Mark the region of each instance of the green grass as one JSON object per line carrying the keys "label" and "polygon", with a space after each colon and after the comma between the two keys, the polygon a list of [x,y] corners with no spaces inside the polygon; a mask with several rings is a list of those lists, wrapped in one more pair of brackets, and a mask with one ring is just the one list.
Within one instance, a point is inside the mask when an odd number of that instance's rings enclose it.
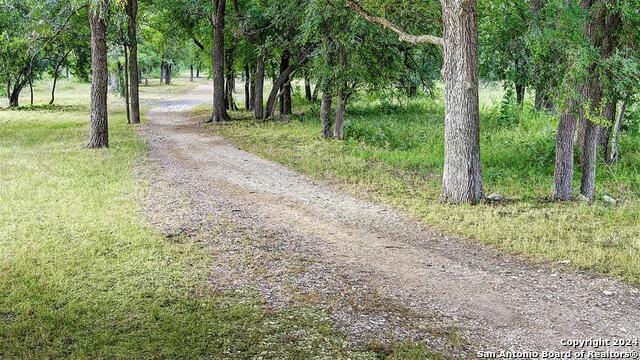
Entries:
{"label": "green grass", "polygon": [[[110,116],[111,149],[89,150],[83,148],[87,136],[88,86],[69,83],[59,95],[61,107],[41,107],[36,110],[0,110],[0,358],[106,358],[110,359],[169,358],[264,358],[275,359],[338,358],[379,358],[384,355],[371,351],[352,349],[335,329],[327,314],[315,308],[298,307],[282,311],[267,311],[259,296],[246,289],[238,294],[216,293],[208,286],[209,268],[214,260],[203,244],[188,238],[178,242],[167,241],[141,218],[137,201],[145,186],[135,183],[133,168],[135,161],[144,161],[145,146],[125,123],[121,107]],[[388,355],[395,358],[417,359],[432,356],[420,346],[402,344]],[[38,88],[38,94],[46,94],[46,88]]]}
{"label": "green grass", "polygon": [[[599,198],[606,193],[619,200],[618,206],[609,206],[600,201],[590,204],[572,203],[560,204],[548,202],[553,172],[555,131],[557,124],[554,116],[534,113],[527,105],[514,123],[501,123],[498,106],[493,104],[501,98],[492,88],[485,88],[481,94],[481,147],[484,183],[486,194],[497,192],[513,200],[499,205],[455,206],[441,204],[438,200],[441,187],[441,171],[443,164],[443,106],[440,100],[423,99],[400,104],[363,98],[350,106],[345,127],[347,141],[324,141],[319,136],[320,128],[315,109],[288,122],[266,122],[238,121],[212,128],[243,148],[313,176],[403,209],[427,224],[442,230],[475,239],[515,254],[522,254],[535,261],[568,261],[576,267],[640,283],[640,223],[636,220],[640,209],[640,152],[637,147],[640,137],[639,131],[624,133],[621,138],[622,161],[612,167],[599,162],[597,181]],[[576,190],[579,185],[579,168],[576,175]]]}

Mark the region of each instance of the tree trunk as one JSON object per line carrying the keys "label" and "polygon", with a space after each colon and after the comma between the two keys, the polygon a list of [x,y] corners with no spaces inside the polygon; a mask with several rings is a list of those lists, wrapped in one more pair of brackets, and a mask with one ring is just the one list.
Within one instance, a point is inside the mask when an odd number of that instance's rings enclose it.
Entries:
{"label": "tree trunk", "polygon": [[574,139],[577,123],[576,113],[579,107],[577,99],[572,99],[569,104],[569,107],[561,114],[556,139],[556,149],[555,166],[552,193],[552,199],[559,201],[567,201],[572,199],[572,189],[574,165]]}
{"label": "tree trunk", "polygon": [[226,52],[225,66],[226,68],[226,79],[225,100],[225,104],[226,108],[236,112],[238,109],[235,103],[234,95],[235,89],[235,72],[233,67],[234,63],[235,45]]}
{"label": "tree trunk", "polygon": [[316,83],[316,87],[315,85],[312,95],[312,102],[317,102],[318,100],[319,88],[319,84]]}
{"label": "tree trunk", "polygon": [[606,155],[609,145],[609,141],[612,127],[614,126],[616,120],[617,102],[618,104],[617,98],[613,98],[608,101],[603,113],[603,117],[607,120],[607,126],[602,129],[599,140],[599,144],[603,149]]}
{"label": "tree trunk", "polygon": [[106,23],[101,14],[105,14],[108,4],[108,0],[102,0],[101,5],[104,11],[97,12],[91,11],[89,15],[91,34],[92,74],[91,103],[91,117],[89,139],[87,148],[99,148],[108,147],[108,124],[107,101],[107,83],[108,79],[107,56],[106,29]]}
{"label": "tree trunk", "polygon": [[196,68],[196,78],[200,78],[200,64],[198,64]]}
{"label": "tree trunk", "polygon": [[[291,114],[291,92],[290,79],[288,75],[284,80],[284,84],[280,86],[280,111],[281,115],[287,115]],[[281,75],[289,67],[290,57],[288,50],[284,50],[281,57],[280,67],[280,71]]]}
{"label": "tree trunk", "polygon": [[409,98],[415,98],[417,95],[417,86],[414,82],[410,82],[407,90],[407,94]]}
{"label": "tree trunk", "polygon": [[130,124],[139,124],[141,120],[140,115],[139,87],[141,76],[138,64],[137,33],[137,24],[138,0],[128,0],[126,7],[128,18],[129,60],[128,58],[129,85],[129,92],[131,115]]}
{"label": "tree trunk", "polygon": [[264,118],[263,100],[264,86],[264,80],[265,74],[264,65],[265,65],[263,56],[258,56],[256,63],[256,70],[254,78],[255,87],[254,92],[254,100],[253,105],[255,118],[261,120]]}
{"label": "tree trunk", "polygon": [[[55,101],[55,94],[57,83],[58,77],[59,79],[60,68],[68,55],[70,51],[69,51],[59,60],[54,69],[54,76],[52,89],[51,94],[51,99],[49,103],[49,105],[53,105]],[[68,66],[67,69],[68,71]]]}
{"label": "tree trunk", "polygon": [[170,85],[171,84],[172,76],[172,65],[168,63],[166,63],[165,66],[165,83],[166,85]]}
{"label": "tree trunk", "polygon": [[126,110],[127,122],[129,124],[131,124],[130,97],[129,84],[129,63],[128,46],[125,44],[123,44],[123,48],[125,60],[124,73],[124,94]]}
{"label": "tree trunk", "polygon": [[59,75],[59,70],[57,66],[56,65],[56,69],[54,71],[54,75],[52,88],[51,93],[51,98],[49,104],[49,105],[53,105],[55,101],[55,94],[57,82]]}
{"label": "tree trunk", "polygon": [[629,98],[627,95],[622,102],[621,107],[612,130],[611,139],[611,146],[607,148],[606,161],[610,164],[617,162],[619,158],[619,152],[618,143],[619,135],[626,108]]}
{"label": "tree trunk", "polygon": [[333,126],[332,122],[331,113],[332,97],[329,91],[323,91],[320,109],[320,116],[322,127],[322,134],[323,138],[327,139],[331,137],[333,133],[332,126]]}
{"label": "tree trunk", "polygon": [[212,0],[214,5],[215,13],[213,17],[213,47],[212,56],[214,75],[213,83],[214,87],[213,96],[213,110],[211,122],[219,122],[229,120],[230,118],[225,108],[225,100],[224,49],[225,8],[226,0]]}
{"label": "tree trunk", "polygon": [[484,199],[480,161],[479,124],[477,23],[476,0],[443,0],[444,44],[444,61],[443,76],[445,80],[445,149],[442,201],[453,203],[476,203]]}
{"label": "tree trunk", "polygon": [[13,89],[10,93],[9,100],[9,105],[12,109],[19,106],[19,100],[20,94],[24,85],[20,83],[16,83],[15,85],[14,83]]}
{"label": "tree trunk", "polygon": [[[334,133],[334,138],[342,140],[343,138],[344,120],[345,120],[347,100],[346,88],[347,86],[346,79],[341,79],[341,84],[338,89],[337,103],[336,110],[336,119]],[[346,58],[345,49],[341,46],[338,53],[338,62],[340,71],[343,77],[346,72]]]}
{"label": "tree trunk", "polygon": [[274,82],[273,86],[268,99],[266,109],[265,118],[269,118],[272,117],[275,111],[275,107],[278,96],[280,92],[278,89],[285,88],[285,82],[289,83],[288,82],[288,78],[289,79],[293,69],[291,65],[282,72]]}
{"label": "tree trunk", "polygon": [[190,82],[193,82],[194,80],[194,68],[192,64],[190,66]]}
{"label": "tree trunk", "polygon": [[31,77],[30,76],[28,83],[29,83],[30,93],[30,106],[33,106],[34,104],[34,99],[33,86],[33,82]]}
{"label": "tree trunk", "polygon": [[525,95],[525,92],[526,88],[524,84],[517,82],[515,83],[516,95],[517,104],[521,106],[523,103]]}
{"label": "tree trunk", "polygon": [[245,110],[250,112],[251,108],[251,103],[250,82],[251,84],[250,76],[250,72],[249,65],[245,63],[245,78],[244,82],[245,102]]}
{"label": "tree trunk", "polygon": [[587,98],[591,102],[589,116],[584,118],[583,123],[585,127],[583,143],[581,155],[581,166],[582,171],[581,184],[581,194],[589,199],[593,199],[595,194],[595,181],[597,153],[597,146],[601,130],[600,126],[590,120],[590,117],[598,115],[598,111],[602,95],[602,90],[599,77],[596,73],[595,64],[590,71],[590,79],[589,83],[585,88],[585,94]]}
{"label": "tree trunk", "polygon": [[312,94],[310,80],[308,75],[306,71],[305,72],[304,76],[305,90],[305,97],[307,101],[311,102],[312,100]]}
{"label": "tree trunk", "polygon": [[346,108],[348,97],[344,94],[340,94],[337,98],[338,103],[336,109],[336,120],[334,134],[334,138],[341,140],[344,138],[344,123],[346,112]]}

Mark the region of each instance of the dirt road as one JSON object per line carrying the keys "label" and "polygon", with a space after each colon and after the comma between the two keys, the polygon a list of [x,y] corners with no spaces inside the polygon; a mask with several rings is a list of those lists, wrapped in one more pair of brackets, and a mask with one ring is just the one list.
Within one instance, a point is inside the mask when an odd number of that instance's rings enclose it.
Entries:
{"label": "dirt road", "polygon": [[360,199],[317,182],[279,165],[238,149],[224,139],[209,134],[208,128],[189,119],[189,109],[210,100],[211,87],[200,86],[179,98],[165,101],[148,113],[141,134],[149,141],[151,162],[156,170],[142,169],[139,175],[151,182],[151,192],[144,202],[150,219],[170,236],[201,236],[217,259],[210,279],[215,286],[229,290],[247,288],[257,289],[271,306],[317,305],[327,310],[338,325],[354,343],[370,344],[374,341],[381,344],[406,338],[423,341],[435,349],[457,357],[468,356],[479,350],[571,350],[561,344],[563,339],[576,340],[640,337],[640,295],[638,289],[607,278],[565,270],[558,266],[534,266],[465,240],[439,234],[392,209]]}

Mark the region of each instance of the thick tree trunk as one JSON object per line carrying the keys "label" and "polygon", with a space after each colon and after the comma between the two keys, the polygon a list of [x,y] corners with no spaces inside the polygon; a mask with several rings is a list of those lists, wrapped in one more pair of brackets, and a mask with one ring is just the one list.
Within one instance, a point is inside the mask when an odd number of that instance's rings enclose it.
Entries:
{"label": "thick tree trunk", "polygon": [[165,66],[165,83],[166,85],[170,85],[171,84],[172,76],[172,65],[168,63],[166,63]]}
{"label": "thick tree trunk", "polygon": [[129,85],[129,63],[128,46],[125,44],[123,44],[123,48],[125,60],[124,73],[124,95],[126,110],[127,124],[131,124],[130,96]]}
{"label": "thick tree trunk", "polygon": [[130,124],[139,124],[141,119],[140,114],[139,87],[141,75],[139,70],[138,61],[137,38],[137,24],[138,0],[128,0],[126,7],[128,18],[129,60],[128,58],[129,77],[129,92],[131,115]]}
{"label": "thick tree trunk", "polygon": [[559,201],[567,201],[572,199],[572,189],[574,166],[574,139],[577,123],[577,118],[576,116],[579,106],[577,99],[571,99],[569,106],[560,116],[560,120],[556,138],[556,149],[555,166],[552,193],[552,199]]}
{"label": "thick tree trunk", "polygon": [[20,83],[16,83],[15,85],[14,83],[13,89],[10,93],[9,100],[9,106],[12,108],[19,107],[19,100],[20,94],[24,85]]}
{"label": "thick tree trunk", "polygon": [[[600,135],[601,128],[595,123],[588,118],[582,120],[585,127],[583,143],[581,155],[582,174],[581,181],[581,194],[589,199],[593,199],[595,194],[595,181],[597,153],[597,146]],[[587,98],[591,103],[589,116],[593,116],[597,115],[602,95],[602,89],[599,83],[599,78],[595,71],[595,65],[591,71],[591,78],[587,87],[585,87],[585,94]]]}
{"label": "thick tree trunk", "polygon": [[224,49],[225,8],[226,0],[212,0],[214,5],[215,13],[213,17],[213,47],[212,56],[214,76],[213,83],[214,87],[213,96],[213,111],[211,119],[212,122],[219,122],[229,120],[230,118],[225,108],[225,76],[224,72],[225,68]]}
{"label": "thick tree trunk", "polygon": [[477,20],[476,0],[443,0],[444,44],[444,62],[443,75],[445,82],[445,151],[443,181],[441,201],[453,203],[476,203],[484,199],[480,160],[479,125]]}
{"label": "thick tree trunk", "polygon": [[[90,11],[91,44],[92,62],[91,114],[90,130],[87,148],[99,148],[108,147],[109,143],[108,138],[107,88],[108,75],[107,62],[106,23],[102,15],[105,11],[98,13]],[[103,0],[100,4],[104,10],[108,5],[107,0]]]}
{"label": "thick tree trunk", "polygon": [[[336,110],[336,119],[334,133],[334,138],[342,140],[343,138],[344,127],[344,123],[346,112],[346,108],[348,97],[346,91],[347,86],[346,79],[341,79],[341,84],[338,89],[337,103]],[[338,63],[340,70],[343,75],[346,71],[346,58],[345,49],[341,47],[338,53]]]}
{"label": "thick tree trunk", "polygon": [[254,78],[254,82],[255,86],[254,91],[254,98],[253,105],[255,118],[260,120],[264,119],[264,107],[263,102],[264,86],[264,82],[265,72],[264,65],[265,65],[263,56],[258,56],[256,63],[256,70]]}
{"label": "thick tree trunk", "polygon": [[334,134],[334,138],[341,140],[344,138],[344,123],[346,112],[346,107],[348,99],[345,94],[341,94],[337,97],[336,116],[336,120]]}
{"label": "thick tree trunk", "polygon": [[321,120],[322,128],[322,134],[323,138],[327,139],[332,137],[333,133],[333,128],[331,113],[332,97],[329,91],[323,91],[319,115]]}
{"label": "thick tree trunk", "polygon": [[245,103],[245,110],[250,112],[251,108],[251,93],[250,89],[251,79],[249,65],[245,63],[245,79],[244,83]]}

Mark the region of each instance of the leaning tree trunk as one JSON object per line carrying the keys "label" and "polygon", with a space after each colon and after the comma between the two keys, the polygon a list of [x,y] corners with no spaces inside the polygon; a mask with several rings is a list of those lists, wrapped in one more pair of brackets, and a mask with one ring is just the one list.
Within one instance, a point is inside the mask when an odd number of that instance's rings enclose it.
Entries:
{"label": "leaning tree trunk", "polygon": [[214,87],[213,96],[213,112],[210,122],[219,122],[229,120],[230,118],[225,108],[225,87],[224,46],[225,8],[226,0],[212,0],[215,7],[215,14],[213,18],[214,31],[213,32],[213,48],[212,55],[214,75],[213,83]]}
{"label": "leaning tree trunk", "polygon": [[53,83],[49,105],[53,105],[55,101],[55,94],[57,83],[60,73],[60,68],[70,52],[69,50],[68,52],[63,55],[61,59],[57,62],[54,71],[54,76]]}
{"label": "leaning tree trunk", "polygon": [[131,119],[130,123],[135,124],[140,123],[140,106],[139,95],[140,73],[138,63],[137,34],[137,24],[138,0],[128,0],[126,8],[128,19],[129,56],[128,66],[129,68],[129,91],[131,114]]}
{"label": "leaning tree trunk", "polygon": [[[91,118],[88,148],[99,148],[108,147],[108,125],[107,102],[107,85],[108,79],[107,56],[106,29],[106,23],[102,15],[91,10],[89,17],[91,32],[92,73],[91,104]],[[103,0],[101,4],[104,10],[108,5],[107,0]]]}
{"label": "leaning tree trunk", "polygon": [[479,134],[478,64],[477,23],[476,0],[443,0],[444,44],[444,62],[443,75],[445,82],[445,148],[442,201],[452,203],[476,203],[482,200],[484,196],[481,173]]}
{"label": "leaning tree trunk", "polygon": [[275,111],[275,106],[280,92],[279,89],[284,89],[285,85],[285,81],[287,84],[290,78],[293,68],[290,64],[290,66],[282,72],[274,82],[272,89],[268,98],[266,107],[265,118],[269,118],[272,117]]}
{"label": "leaning tree trunk", "polygon": [[19,100],[20,94],[24,85],[20,83],[16,83],[13,87],[13,89],[11,92],[9,99],[9,105],[12,109],[19,106]]}
{"label": "leaning tree trunk", "polygon": [[256,70],[254,78],[254,99],[253,103],[254,113],[256,119],[261,120],[264,118],[264,107],[263,102],[264,90],[264,86],[265,68],[264,70],[265,61],[263,56],[259,55],[256,62]]}

